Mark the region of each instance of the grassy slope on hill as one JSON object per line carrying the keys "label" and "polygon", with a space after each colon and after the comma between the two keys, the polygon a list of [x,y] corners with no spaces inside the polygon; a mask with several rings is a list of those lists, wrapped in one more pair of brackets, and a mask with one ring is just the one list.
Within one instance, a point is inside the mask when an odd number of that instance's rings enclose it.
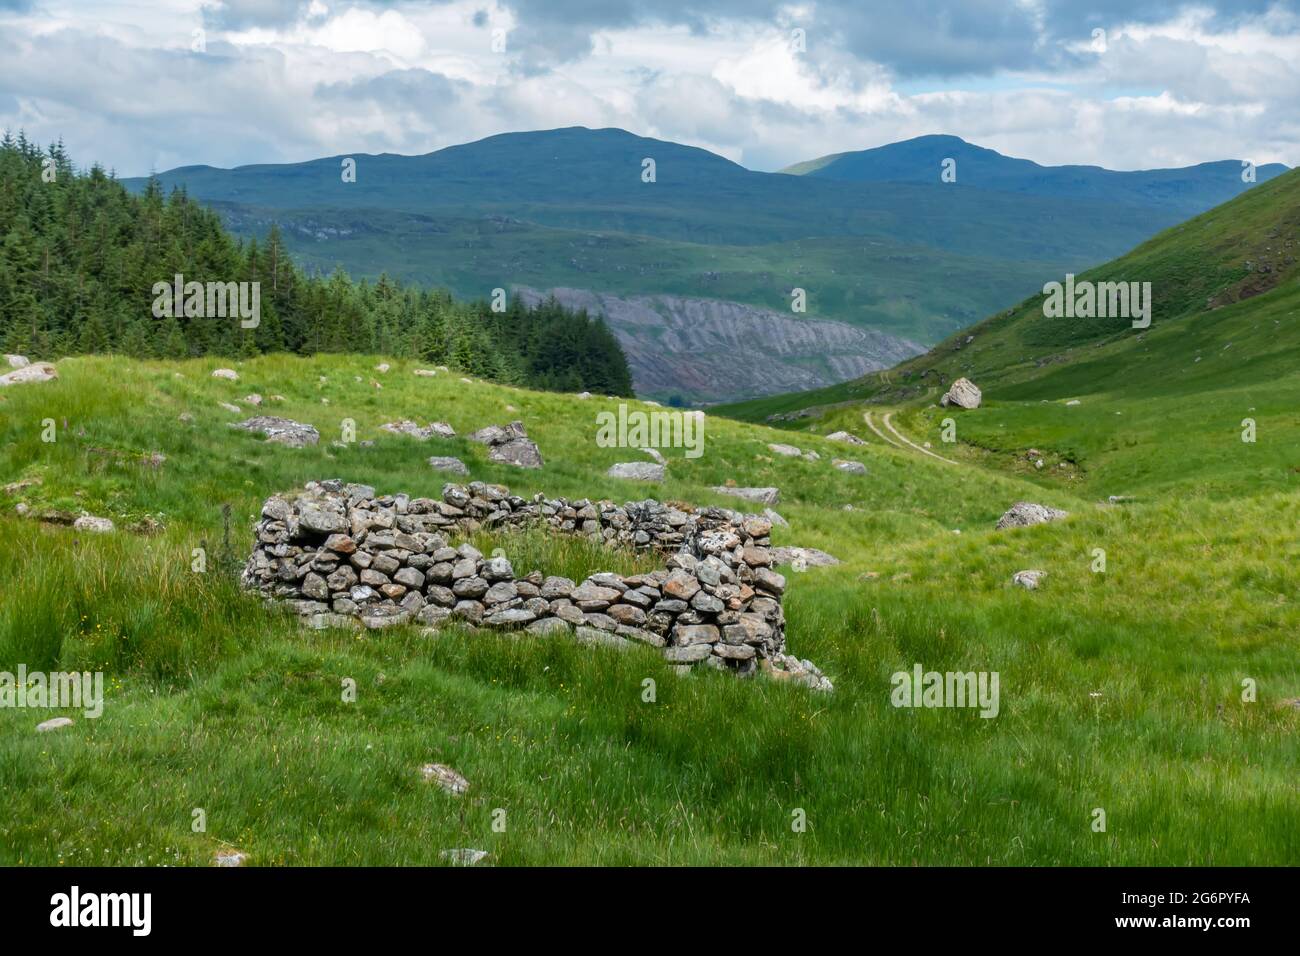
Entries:
{"label": "grassy slope on hill", "polygon": [[[1026,476],[1051,484],[1068,474],[1070,483],[1095,495],[1173,493],[1251,494],[1296,488],[1300,463],[1300,372],[1294,360],[1300,338],[1300,171],[1292,171],[1150,240],[1119,259],[1080,275],[1078,279],[1150,281],[1155,302],[1151,329],[1139,333],[1125,320],[1044,318],[1041,295],[956,334],[927,353],[886,372],[803,396],[783,396],[713,409],[746,420],[822,407],[815,423],[797,418],[784,426],[824,432],[846,426],[861,431],[863,407],[902,407],[899,419],[916,439],[939,443],[941,424],[951,413],[933,406],[942,392],[930,371],[941,372],[947,381],[966,375],[984,390],[985,404],[976,414],[956,414],[958,444],[945,454],[1025,473],[1024,455],[1030,447],[1046,453],[1044,474],[1030,467]],[[1243,419],[1256,421],[1257,442],[1242,443]]]}
{"label": "grassy slope on hill", "polygon": [[[236,846],[258,863],[439,863],[441,849],[481,846],[499,863],[1245,864],[1291,862],[1300,848],[1294,823],[1296,711],[1276,705],[1299,694],[1294,495],[1099,507],[1073,487],[1041,489],[1022,477],[942,464],[880,444],[858,449],[799,435],[823,460],[785,459],[766,450],[783,433],[709,416],[702,458],[671,453],[670,480],[650,486],[604,479],[606,466],[639,453],[595,446],[595,414],[613,403],[412,374],[400,360],[373,390],[375,357],[261,358],[242,363],[239,384],[210,379],[213,362],[140,363],[102,357],[61,361],[59,381],[0,393],[1,481],[43,479],[0,501],[111,514],[122,526],[149,513],[168,527],[160,536],[89,536],[10,517],[0,518],[0,669],[104,669],[109,686],[104,716],[46,736],[32,730],[48,713],[0,709],[0,779],[8,811],[0,824],[0,863],[209,863],[219,847]],[[826,548],[846,563],[788,575],[789,650],[818,662],[837,683],[833,696],[707,673],[680,680],[651,652],[589,651],[562,641],[474,634],[305,632],[238,592],[227,576],[189,570],[199,541],[219,553],[222,502],[231,503],[238,557],[261,499],[312,478],[337,476],[419,495],[443,484],[423,463],[428,454],[460,454],[476,478],[506,482],[518,492],[735,503],[708,490],[724,480],[781,486],[788,527],[775,541]],[[899,710],[890,705],[890,674],[918,663],[935,670],[998,670],[1002,713],[988,721],[967,710]],[[485,424],[522,418],[548,462],[540,473],[488,464],[480,448],[460,439],[423,444],[375,430],[394,417],[447,418],[461,435]],[[294,451],[224,427],[237,418],[217,406],[252,391],[286,396],[271,410],[320,427],[321,446]],[[535,539],[501,541],[506,550],[569,572],[631,560]],[[996,516],[1021,497],[1069,508],[1071,519],[1039,528],[994,533]],[[418,766],[432,760],[457,766],[474,787],[459,801],[419,782]],[[1010,588],[1010,574],[1027,566],[1051,572],[1041,592]],[[374,447],[330,447],[346,417]],[[862,459],[866,477],[830,468],[831,456]],[[1095,546],[1108,550],[1106,574],[1088,570]],[[339,701],[343,677],[358,681],[357,703]],[[1242,678],[1258,681],[1258,703],[1241,702]],[[39,440],[44,419],[58,423],[57,442]],[[791,832],[792,812],[807,811],[808,832]],[[168,456],[156,470],[137,463],[151,450]],[[642,702],[644,678],[657,680],[657,702]],[[1106,833],[1090,829],[1095,807],[1107,811]],[[202,807],[208,830],[192,832],[192,810]],[[506,809],[506,831],[492,830],[495,809]]]}

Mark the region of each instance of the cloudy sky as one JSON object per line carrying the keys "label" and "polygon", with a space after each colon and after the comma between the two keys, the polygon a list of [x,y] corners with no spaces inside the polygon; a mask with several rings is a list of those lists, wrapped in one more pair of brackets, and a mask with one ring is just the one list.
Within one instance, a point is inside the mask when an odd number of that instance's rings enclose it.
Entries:
{"label": "cloudy sky", "polygon": [[506,131],[578,125],[612,126],[710,149],[753,168],[768,170],[831,152],[868,147],[927,133],[947,133],[1041,163],[1092,163],[1123,169],[1174,166],[1224,157],[1300,165],[1300,0],[1253,0],[1182,3],[1165,0],[668,0],[224,0],[0,0],[0,127],[23,129],[43,143],[61,136],[79,164],[97,160],[125,177],[197,162],[225,166],[367,152],[420,153]]}

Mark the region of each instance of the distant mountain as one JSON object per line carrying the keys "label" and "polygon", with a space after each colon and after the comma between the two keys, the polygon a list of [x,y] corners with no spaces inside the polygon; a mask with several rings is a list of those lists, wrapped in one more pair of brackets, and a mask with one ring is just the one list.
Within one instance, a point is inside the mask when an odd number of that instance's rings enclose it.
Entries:
{"label": "distant mountain", "polygon": [[[1043,166],[1029,160],[1010,157],[950,135],[928,135],[871,149],[830,155],[791,166],[782,172],[806,177],[860,183],[938,183],[944,160],[954,159],[955,185],[1038,196],[1133,203],[1178,210],[1189,217],[1240,194],[1253,184],[1242,181],[1242,160],[1225,160],[1181,168],[1134,171],[1116,171],[1084,165]],[[1266,164],[1255,169],[1256,182],[1262,183],[1288,170],[1283,164]]]}
{"label": "distant mountain", "polygon": [[[1003,157],[950,137],[843,155],[803,175],[756,172],[702,149],[607,129],[562,129],[499,135],[419,156],[347,154],[297,164],[182,168],[159,175],[164,188],[181,187],[220,211],[229,227],[242,236],[262,236],[277,222],[293,255],[309,269],[402,279],[449,287],[458,297],[485,298],[497,287],[565,288],[615,296],[670,296],[741,304],[802,320],[843,322],[927,345],[1040,288],[1044,276],[1083,270],[1245,187],[1231,161],[1171,172],[1163,195],[1156,175],[1076,168],[1089,185],[1066,188],[1051,169]],[[935,155],[964,147],[958,159],[958,184],[939,183]],[[795,290],[805,290],[805,313],[791,309]],[[356,182],[344,182],[345,160],[355,160]],[[861,161],[861,179],[835,177]],[[703,397],[684,381],[675,383],[686,398]],[[1107,190],[1106,176],[1131,185]],[[146,179],[125,180],[130,189],[144,189]],[[1030,183],[1015,189],[1017,169]]]}

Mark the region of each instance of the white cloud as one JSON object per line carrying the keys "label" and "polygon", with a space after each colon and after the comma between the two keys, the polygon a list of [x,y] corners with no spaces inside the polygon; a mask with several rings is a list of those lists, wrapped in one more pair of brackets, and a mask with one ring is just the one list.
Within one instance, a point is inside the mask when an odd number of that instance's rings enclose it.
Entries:
{"label": "white cloud", "polygon": [[[610,126],[698,145],[756,168],[775,168],[816,156],[941,131],[1043,163],[1093,163],[1118,168],[1178,165],[1225,157],[1300,163],[1300,126],[1293,105],[1300,97],[1300,18],[1282,6],[1226,23],[1197,7],[1163,21],[1095,20],[1106,25],[1105,53],[1078,52],[1092,28],[1079,26],[1068,43],[1053,38],[1043,0],[1020,0],[1043,61],[980,76],[919,84],[849,50],[827,1],[748,20],[741,4],[708,18],[674,21],[671,4],[647,6],[645,17],[590,29],[591,53],[571,34],[561,66],[543,68],[535,45],[549,38],[506,0],[454,0],[444,3],[314,2],[288,6],[278,19],[253,3],[240,7],[252,19],[229,31],[208,24],[206,54],[190,53],[191,31],[205,24],[202,0],[96,4],[67,0],[20,14],[0,15],[8,51],[0,66],[0,123],[44,141],[62,136],[78,161],[96,159],[126,175],[182,164],[295,161],[332,154],[387,151],[418,153],[504,131],[573,125]],[[790,51],[789,28],[810,23],[807,53]],[[491,50],[492,29],[506,30],[506,52]],[[567,26],[557,12],[553,30]]]}

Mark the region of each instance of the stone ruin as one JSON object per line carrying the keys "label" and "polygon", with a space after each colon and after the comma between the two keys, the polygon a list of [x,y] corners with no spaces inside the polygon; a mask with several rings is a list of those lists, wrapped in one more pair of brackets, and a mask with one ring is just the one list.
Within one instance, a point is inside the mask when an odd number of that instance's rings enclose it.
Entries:
{"label": "stone ruin", "polygon": [[[828,691],[832,685],[811,662],[786,655],[782,603],[786,579],[773,569],[769,519],[717,507],[691,508],[649,500],[617,506],[614,502],[518,497],[503,486],[478,482],[445,485],[439,498],[413,498],[404,494],[378,496],[373,487],[330,480],[308,483],[300,494],[268,498],[256,527],[256,544],[242,575],[242,584],[286,605],[315,627],[361,624],[372,629],[407,623],[515,629],[538,635],[567,634],[582,642],[624,647],[642,643],[657,648],[683,673],[699,665],[747,676],[758,672]],[[500,551],[488,558],[467,543],[450,546],[448,536],[536,525],[665,556],[664,568],[645,574],[596,573],[580,583],[536,571],[520,576]]]}

